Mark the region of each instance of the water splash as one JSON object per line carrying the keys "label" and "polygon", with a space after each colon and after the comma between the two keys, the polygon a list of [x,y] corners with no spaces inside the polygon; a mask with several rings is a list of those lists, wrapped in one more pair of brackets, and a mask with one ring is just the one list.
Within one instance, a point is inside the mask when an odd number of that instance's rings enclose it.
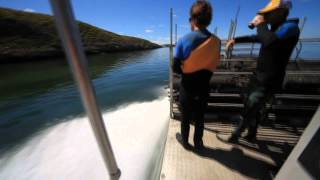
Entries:
{"label": "water splash", "polygon": [[[104,165],[87,118],[83,117],[74,119],[59,124],[39,133],[18,148],[2,156],[0,160],[0,179],[13,180],[22,180],[27,179],[38,180],[49,179],[86,180],[88,179],[93,180],[106,179],[108,175]],[[122,172],[121,179],[127,179],[132,180],[139,179],[147,179],[151,176],[150,172],[154,171],[153,164],[158,162],[153,162],[160,154],[160,150],[159,146],[164,142],[166,129],[169,117],[169,103],[167,98],[163,98],[151,102],[135,103],[121,107],[111,112],[104,113],[104,117],[109,135],[117,161]]]}

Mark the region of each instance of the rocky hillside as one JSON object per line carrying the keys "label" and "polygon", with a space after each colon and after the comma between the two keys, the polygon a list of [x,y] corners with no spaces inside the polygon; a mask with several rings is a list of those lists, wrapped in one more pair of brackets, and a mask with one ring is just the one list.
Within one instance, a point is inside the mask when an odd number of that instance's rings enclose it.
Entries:
{"label": "rocky hillside", "polygon": [[[36,59],[44,59],[48,57],[63,56],[61,45],[54,23],[53,17],[51,16],[35,13],[30,13],[8,9],[0,8],[0,62],[17,61]],[[127,36],[123,36],[98,28],[82,22],[78,22],[82,38],[86,53],[97,53],[121,51],[127,51],[159,48],[160,46],[143,39]]]}

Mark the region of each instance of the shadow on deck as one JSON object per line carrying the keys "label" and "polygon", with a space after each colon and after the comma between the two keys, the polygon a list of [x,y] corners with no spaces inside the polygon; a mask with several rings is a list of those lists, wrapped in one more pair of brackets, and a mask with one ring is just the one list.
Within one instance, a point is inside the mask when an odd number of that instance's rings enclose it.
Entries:
{"label": "shadow on deck", "polygon": [[[286,123],[279,122],[275,123],[265,122],[260,126],[258,131],[257,140],[253,142],[249,142],[241,138],[238,143],[234,144],[224,143],[216,138],[216,133],[230,135],[235,126],[236,120],[234,120],[206,121],[204,135],[203,139],[205,148],[200,151],[193,150],[189,151],[184,149],[177,139],[180,132],[180,122],[177,120],[171,120],[168,134],[162,171],[161,175],[161,179],[170,179],[175,180],[182,179],[186,180],[191,179],[203,180],[216,179],[273,179],[288,156],[294,147],[308,122],[292,123],[284,122]],[[192,144],[193,132],[193,126],[191,126],[189,142]]]}

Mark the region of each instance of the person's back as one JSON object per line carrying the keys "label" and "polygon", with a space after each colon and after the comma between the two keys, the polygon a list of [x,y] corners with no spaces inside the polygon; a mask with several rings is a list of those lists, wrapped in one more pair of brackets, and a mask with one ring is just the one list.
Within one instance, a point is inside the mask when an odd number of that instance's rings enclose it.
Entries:
{"label": "person's back", "polygon": [[273,89],[278,90],[281,88],[283,81],[285,75],[286,67],[290,59],[290,57],[299,39],[300,31],[298,25],[299,20],[287,20],[277,27],[272,27],[271,31],[275,33],[275,36],[262,34],[258,35],[266,39],[261,45],[261,48],[257,66],[257,74],[258,80]]}
{"label": "person's back", "polygon": [[207,26],[210,24],[212,16],[212,8],[208,1],[197,1],[192,5],[190,12],[190,23],[192,32],[191,32],[180,39],[177,44],[174,58],[173,71],[176,73],[181,74],[181,80],[179,97],[180,109],[182,116],[181,128],[182,142],[185,148],[190,148],[190,144],[188,143],[189,129],[190,129],[189,124],[191,120],[195,120],[194,144],[196,148],[201,148],[203,144],[202,140],[204,125],[204,113],[206,108],[209,91],[209,83],[213,72],[216,68],[220,58],[220,39],[213,35],[207,30]]}
{"label": "person's back", "polygon": [[[199,30],[193,31],[184,36],[178,41],[175,56],[176,62],[178,58],[182,64],[176,63],[175,67],[176,71],[174,72],[180,72],[182,77],[182,81],[181,82],[184,87],[188,91],[193,94],[197,94],[206,92],[209,87],[209,82],[211,78],[212,74],[212,70],[206,68],[202,69],[191,69],[195,72],[183,72],[183,69],[180,69],[188,59],[191,55],[191,54],[196,52],[198,47],[210,38],[219,39],[211,33],[206,29],[202,29],[204,30]],[[201,64],[205,64],[196,56],[195,62]],[[210,52],[203,52],[206,53],[214,53],[213,50]],[[210,58],[205,58],[210,60],[211,62]],[[191,67],[190,69],[195,67]]]}

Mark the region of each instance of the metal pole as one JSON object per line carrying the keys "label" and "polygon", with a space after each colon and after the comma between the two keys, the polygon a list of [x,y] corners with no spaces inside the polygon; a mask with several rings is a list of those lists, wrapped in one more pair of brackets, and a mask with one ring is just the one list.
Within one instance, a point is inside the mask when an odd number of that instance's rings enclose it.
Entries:
{"label": "metal pole", "polygon": [[[233,20],[231,20],[229,32],[228,36],[228,40],[231,40],[233,35],[235,23]],[[226,58],[229,59],[231,58],[231,49],[227,49],[229,50],[226,50],[225,55]]]}
{"label": "metal pole", "polygon": [[300,27],[300,31],[302,32],[300,32],[301,34],[304,29],[307,19],[307,17],[304,17],[304,18]]}
{"label": "metal pole", "polygon": [[79,30],[75,20],[69,0],[50,0],[57,28],[64,47],[64,49],[66,54],[73,73],[73,75],[77,83],[81,96],[83,104],[90,121],[91,126],[98,144],[101,153],[110,176],[112,180],[116,180],[119,179],[121,173],[117,165],[115,158],[106,130],[105,126],[103,122],[102,116],[96,102],[95,93],[92,85],[88,75],[87,64],[86,58],[82,47]]}
{"label": "metal pole", "polygon": [[232,34],[232,39],[234,39],[236,32],[238,20],[238,18],[240,11],[240,7],[239,5],[236,13],[234,22],[234,26]]}
{"label": "metal pole", "polygon": [[232,19],[230,22],[230,26],[228,36],[228,40],[232,39],[232,35],[234,23]]}
{"label": "metal pole", "polygon": [[251,49],[250,51],[250,55],[252,58],[253,54],[255,43],[252,43]]}
{"label": "metal pole", "polygon": [[[300,54],[302,49],[303,45],[301,41],[301,39],[297,44],[295,48],[296,48],[296,53],[295,62],[298,63]],[[304,29],[305,24],[307,20],[307,16],[306,18],[305,16],[301,24],[300,29],[300,37]]]}
{"label": "metal pole", "polygon": [[175,45],[177,45],[177,24],[175,24]]}
{"label": "metal pole", "polygon": [[214,32],[215,35],[218,36],[218,27],[215,27]]}
{"label": "metal pole", "polygon": [[170,94],[170,117],[173,118],[173,74],[172,70],[173,60],[173,34],[172,36],[173,30],[173,10],[174,9],[170,8],[170,51],[169,74],[169,78]]}
{"label": "metal pole", "polygon": [[[240,7],[239,5],[236,13],[234,22],[233,27],[231,38],[232,39],[234,39],[236,34],[237,26],[238,22],[238,18],[240,11]],[[229,52],[229,58],[233,57],[232,56],[233,51],[233,47],[232,47]]]}

